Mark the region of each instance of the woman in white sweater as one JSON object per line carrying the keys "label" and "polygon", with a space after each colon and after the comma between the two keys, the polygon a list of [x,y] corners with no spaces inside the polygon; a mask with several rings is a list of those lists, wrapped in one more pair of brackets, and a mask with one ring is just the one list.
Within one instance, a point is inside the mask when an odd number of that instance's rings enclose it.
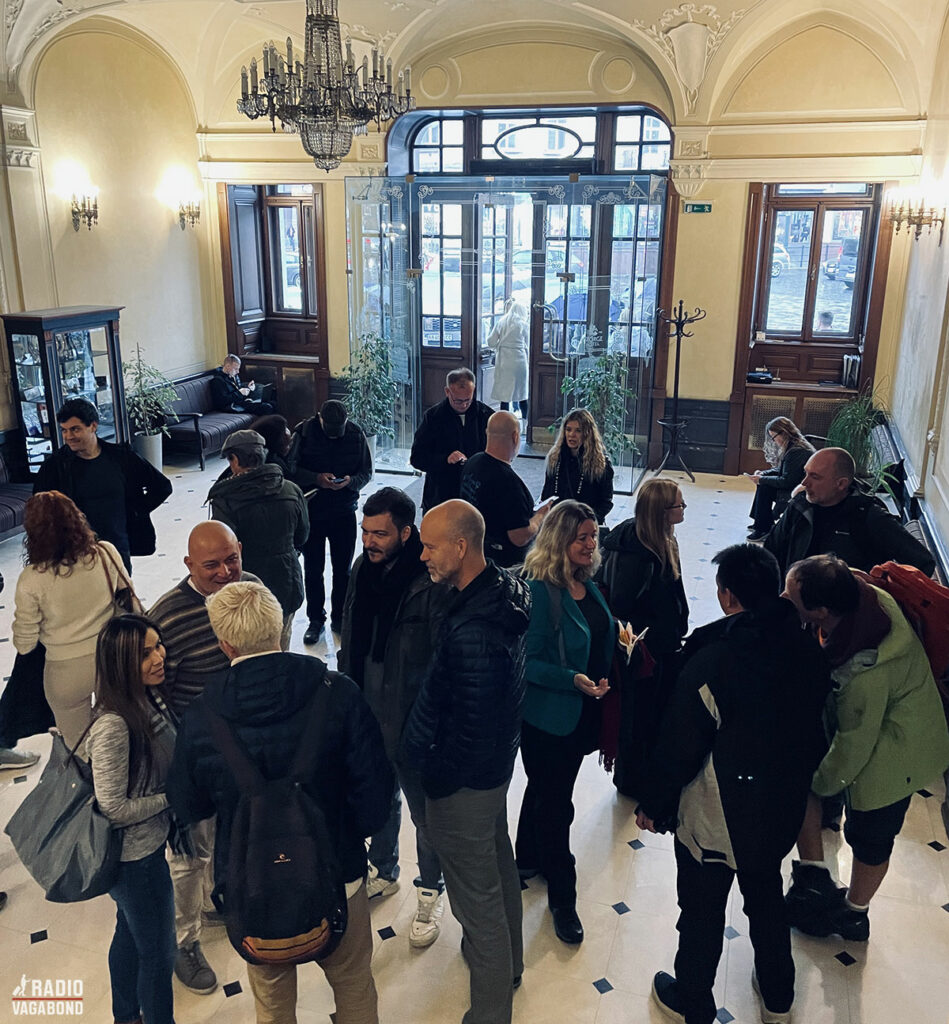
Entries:
{"label": "woman in white sweater", "polygon": [[95,652],[98,633],[112,615],[114,590],[131,585],[117,550],[107,542],[98,542],[82,513],[70,498],[55,490],[34,495],[25,505],[25,566],[16,586],[13,640],[18,653],[27,654],[40,643],[46,647],[44,690],[57,726],[69,748],[76,744],[92,717],[92,695],[95,683]]}
{"label": "woman in white sweater", "polygon": [[96,799],[102,811],[123,836],[117,879],[108,892],[117,905],[116,927],[109,953],[113,1019],[118,1024],[174,1024],[172,978],[177,946],[175,936],[173,887],[164,851],[171,823],[164,786],[174,749],[175,730],[160,700],[151,698],[154,688],[163,682],[165,651],[157,625],[141,615],[121,615],[108,622],[99,636],[96,657],[96,716],[90,728],[86,748],[92,770]]}

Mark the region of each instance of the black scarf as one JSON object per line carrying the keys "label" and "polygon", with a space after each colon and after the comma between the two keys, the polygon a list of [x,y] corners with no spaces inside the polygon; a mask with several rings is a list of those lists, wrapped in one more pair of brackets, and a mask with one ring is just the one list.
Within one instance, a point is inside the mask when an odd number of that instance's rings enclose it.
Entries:
{"label": "black scarf", "polygon": [[[398,607],[405,592],[416,577],[427,570],[420,560],[422,546],[417,529],[413,524],[410,536],[398,556],[391,562],[376,564],[364,556],[356,575],[351,629],[350,648],[354,655],[350,661],[351,674],[356,684],[363,685],[364,661],[372,643],[371,660],[380,664],[384,659],[386,646]],[[375,640],[373,644],[373,629],[375,625]]]}

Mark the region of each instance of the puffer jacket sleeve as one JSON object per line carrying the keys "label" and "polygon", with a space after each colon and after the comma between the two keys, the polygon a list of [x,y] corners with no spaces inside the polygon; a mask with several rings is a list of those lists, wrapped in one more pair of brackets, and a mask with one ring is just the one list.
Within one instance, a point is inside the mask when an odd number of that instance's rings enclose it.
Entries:
{"label": "puffer jacket sleeve", "polygon": [[380,727],[365,700],[353,681],[346,676],[336,673],[333,685],[341,691],[341,702],[345,705],[344,726],[346,733],[343,745],[345,767],[344,772],[345,814],[355,834],[369,837],[379,831],[388,819],[394,782],[392,768],[386,756]]}
{"label": "puffer jacket sleeve", "polygon": [[203,696],[199,695],[188,707],[178,727],[174,753],[166,783],[168,801],[176,820],[183,824],[189,824],[214,816],[216,808],[208,781],[199,775],[197,754],[202,742],[206,744],[210,741],[206,729],[201,729],[206,720],[203,708]]}

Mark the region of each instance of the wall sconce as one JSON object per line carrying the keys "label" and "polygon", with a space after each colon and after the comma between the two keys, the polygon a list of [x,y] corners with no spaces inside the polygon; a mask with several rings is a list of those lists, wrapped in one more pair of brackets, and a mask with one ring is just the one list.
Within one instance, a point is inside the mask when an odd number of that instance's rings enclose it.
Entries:
{"label": "wall sconce", "polygon": [[179,224],[182,231],[185,231],[186,221],[193,229],[200,218],[200,199],[186,202],[180,202],[178,209]]}
{"label": "wall sconce", "polygon": [[938,245],[942,245],[944,228],[946,217],[946,200],[932,195],[926,195],[919,189],[897,189],[887,193],[885,199],[885,214],[894,226],[896,234],[904,224],[914,230],[914,239],[918,241],[925,226],[932,235],[934,224],[939,226]]}
{"label": "wall sconce", "polygon": [[98,209],[97,194],[72,195],[71,204],[72,219],[74,230],[78,232],[81,224],[84,220],[89,231],[98,219]]}

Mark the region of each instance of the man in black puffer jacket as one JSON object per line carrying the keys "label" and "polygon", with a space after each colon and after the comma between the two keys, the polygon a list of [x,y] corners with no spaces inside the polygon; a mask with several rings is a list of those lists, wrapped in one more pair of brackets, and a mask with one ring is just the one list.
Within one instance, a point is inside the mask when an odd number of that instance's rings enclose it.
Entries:
{"label": "man in black puffer jacket", "polygon": [[[233,583],[207,601],[208,617],[231,666],[226,676],[209,684],[188,708],[180,727],[167,786],[169,801],[178,820],[189,824],[218,814],[215,853],[215,892],[228,899],[224,886],[238,791],[232,775],[212,739],[205,706],[226,720],[261,773],[269,780],[286,776],[300,743],[315,688],[327,684],[332,690],[320,768],[309,789],[325,816],[346,885],[349,922],[339,947],[320,963],[333,989],[340,1019],[377,1022],[376,994],[370,967],[372,946],[365,878],[367,865],[364,837],[377,831],[386,822],[394,783],[377,722],[354,683],[315,658],[279,652],[282,612],[276,599],[260,583]],[[295,1020],[296,980],[294,966],[247,966],[260,1020]]]}
{"label": "man in black puffer jacket", "polygon": [[506,798],[518,746],[523,697],[525,636],[530,616],[530,597],[526,583],[483,557],[484,520],[469,503],[454,498],[426,514],[421,525],[422,557],[434,582],[454,587],[437,635],[434,654],[403,736],[404,757],[422,772],[429,837],[440,857],[451,906],[464,931],[463,951],[470,970],[471,1009],[464,1016],[464,1024],[507,1024],[511,1021],[513,989],[519,982],[523,967],[521,891],[507,824]]}

